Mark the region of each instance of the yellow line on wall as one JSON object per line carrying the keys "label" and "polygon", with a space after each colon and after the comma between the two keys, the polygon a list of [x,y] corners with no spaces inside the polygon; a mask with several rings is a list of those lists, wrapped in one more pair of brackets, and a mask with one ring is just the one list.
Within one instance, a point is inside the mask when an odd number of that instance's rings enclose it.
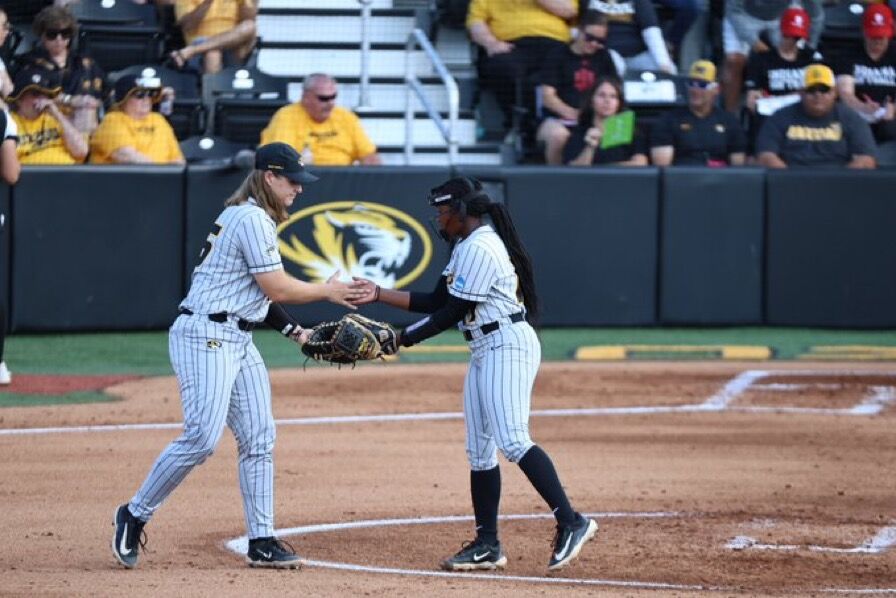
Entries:
{"label": "yellow line on wall", "polygon": [[621,360],[633,358],[638,356],[647,357],[651,354],[675,354],[684,355],[708,354],[712,357],[728,360],[767,360],[772,358],[773,353],[770,347],[762,346],[735,345],[599,345],[578,347],[573,357],[577,360],[595,361],[606,360]]}

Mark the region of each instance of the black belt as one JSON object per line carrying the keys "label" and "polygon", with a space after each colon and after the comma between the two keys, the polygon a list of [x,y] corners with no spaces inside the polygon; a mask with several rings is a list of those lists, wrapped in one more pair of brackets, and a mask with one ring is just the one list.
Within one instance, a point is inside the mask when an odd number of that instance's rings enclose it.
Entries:
{"label": "black belt", "polygon": [[[500,322],[495,321],[486,324],[480,327],[479,331],[484,335],[492,333],[500,328]],[[509,316],[510,321],[514,323],[522,322],[525,318],[523,312],[517,312]],[[474,337],[472,331],[466,330],[462,332],[466,341],[472,341]]]}
{"label": "black belt", "polygon": [[[236,322],[239,329],[245,331],[251,331],[255,328],[256,323],[241,318],[237,318]],[[221,323],[227,322],[229,317],[226,312],[218,312],[220,313],[208,314],[208,319],[214,322]],[[181,308],[179,313],[186,315],[194,315],[194,312],[185,308]]]}

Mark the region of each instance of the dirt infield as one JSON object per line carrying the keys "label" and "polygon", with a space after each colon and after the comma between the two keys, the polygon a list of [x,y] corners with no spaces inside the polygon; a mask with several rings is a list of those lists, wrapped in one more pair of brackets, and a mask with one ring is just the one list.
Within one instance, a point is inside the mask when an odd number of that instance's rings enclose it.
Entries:
{"label": "dirt infield", "polygon": [[277,525],[308,563],[300,572],[250,571],[227,545],[238,548],[244,531],[232,436],[226,434],[216,454],[189,477],[147,527],[150,552],[132,572],[117,567],[108,547],[114,508],[132,495],[160,450],[178,434],[181,416],[175,381],[166,377],[123,382],[111,388],[119,402],[58,407],[11,408],[0,410],[0,534],[5,540],[0,556],[0,595],[294,595],[437,596],[461,593],[500,596],[557,594],[638,596],[745,595],[830,595],[829,590],[896,591],[896,368],[887,364],[775,363],[637,363],[603,364],[548,363],[541,368],[531,418],[532,436],[552,454],[576,508],[597,515],[601,531],[573,565],[548,577],[545,573],[553,527],[543,504],[514,465],[503,462],[502,535],[510,563],[503,574],[431,576],[439,560],[458,549],[472,531],[460,398],[464,365],[384,365],[346,369],[279,370],[272,373],[278,431],[275,459]]}

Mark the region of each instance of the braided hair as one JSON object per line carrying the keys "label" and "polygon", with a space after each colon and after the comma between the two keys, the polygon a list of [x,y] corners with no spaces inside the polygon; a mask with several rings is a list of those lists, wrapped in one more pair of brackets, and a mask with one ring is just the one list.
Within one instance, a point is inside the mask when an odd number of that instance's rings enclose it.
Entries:
{"label": "braided hair", "polygon": [[478,218],[488,215],[496,232],[504,244],[519,281],[518,292],[526,308],[526,320],[535,327],[538,320],[539,304],[535,284],[531,258],[522,244],[509,212],[503,204],[492,202],[479,180],[466,177],[456,177],[432,189],[430,195],[430,203],[434,205],[441,203],[450,202],[452,209],[466,215]]}

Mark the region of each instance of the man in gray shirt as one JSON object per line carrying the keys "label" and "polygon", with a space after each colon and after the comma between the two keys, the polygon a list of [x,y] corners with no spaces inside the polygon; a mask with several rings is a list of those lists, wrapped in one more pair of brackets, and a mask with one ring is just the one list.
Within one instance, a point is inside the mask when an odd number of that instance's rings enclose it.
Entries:
{"label": "man in gray shirt", "polygon": [[756,152],[759,164],[769,168],[786,168],[794,166],[825,167],[838,166],[861,169],[876,169],[876,148],[869,125],[851,108],[838,102],[833,72],[828,66],[813,63],[806,68],[805,85],[800,102],[781,109],[768,118],[761,128],[756,144]]}

